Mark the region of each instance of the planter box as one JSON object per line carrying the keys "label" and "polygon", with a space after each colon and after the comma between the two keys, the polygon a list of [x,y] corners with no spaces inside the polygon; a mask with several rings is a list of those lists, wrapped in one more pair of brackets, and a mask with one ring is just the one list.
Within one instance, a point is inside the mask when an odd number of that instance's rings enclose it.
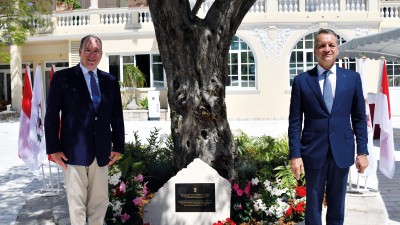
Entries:
{"label": "planter box", "polygon": [[143,7],[148,6],[148,1],[146,0],[128,0],[128,7]]}
{"label": "planter box", "polygon": [[56,5],[56,11],[64,11],[71,10],[73,9],[73,5],[68,5],[67,3],[63,2],[57,2]]}

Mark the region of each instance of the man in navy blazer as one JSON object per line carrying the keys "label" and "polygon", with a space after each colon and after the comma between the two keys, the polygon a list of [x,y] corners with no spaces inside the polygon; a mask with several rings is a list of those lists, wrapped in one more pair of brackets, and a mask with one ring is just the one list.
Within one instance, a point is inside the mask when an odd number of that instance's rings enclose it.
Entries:
{"label": "man in navy blazer", "polygon": [[[318,60],[318,65],[312,69],[295,77],[292,87],[288,130],[291,165],[291,169],[295,177],[299,180],[301,172],[305,172],[306,184],[306,210],[305,221],[306,225],[321,225],[322,202],[326,191],[327,208],[326,225],[342,225],[344,221],[345,198],[349,168],[354,162],[355,152],[357,148],[356,165],[359,172],[363,173],[368,164],[367,135],[367,127],[365,111],[365,103],[360,75],[356,72],[338,67],[335,62],[339,53],[337,36],[335,32],[329,29],[320,29],[315,38],[314,53]],[[357,147],[355,147],[354,134],[356,138]],[[324,86],[325,81],[328,86]]]}
{"label": "man in navy blazer", "polygon": [[49,90],[45,120],[45,129],[47,152],[57,164],[62,167],[65,181],[71,222],[72,225],[83,225],[88,221],[89,225],[103,225],[104,219],[108,205],[108,169],[120,156],[124,151],[124,125],[120,89],[117,77],[96,68],[102,57],[102,42],[98,37],[91,35],[82,38],[79,51],[80,63],[73,67],[58,71],[53,76]]}

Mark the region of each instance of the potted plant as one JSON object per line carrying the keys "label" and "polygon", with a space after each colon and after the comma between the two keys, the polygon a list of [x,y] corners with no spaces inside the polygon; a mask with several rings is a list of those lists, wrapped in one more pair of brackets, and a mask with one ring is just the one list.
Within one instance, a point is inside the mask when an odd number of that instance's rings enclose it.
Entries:
{"label": "potted plant", "polygon": [[131,7],[143,7],[148,6],[148,0],[128,0],[128,6]]}
{"label": "potted plant", "polygon": [[146,80],[145,74],[137,67],[134,65],[124,65],[123,70],[123,78],[122,87],[124,87],[125,92],[123,101],[124,103],[124,107],[128,108],[129,109],[137,109],[138,107],[139,95],[137,89],[140,88],[144,87]]}
{"label": "potted plant", "polygon": [[79,1],[77,0],[57,0],[56,5],[56,11],[63,11],[76,9],[80,9],[81,7],[81,5]]}

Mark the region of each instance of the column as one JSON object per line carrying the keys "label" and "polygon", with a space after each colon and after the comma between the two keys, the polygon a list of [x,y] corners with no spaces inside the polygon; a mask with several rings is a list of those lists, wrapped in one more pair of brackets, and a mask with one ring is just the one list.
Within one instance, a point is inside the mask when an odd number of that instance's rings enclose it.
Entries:
{"label": "column", "polygon": [[265,5],[266,9],[265,11],[268,13],[269,12],[276,13],[278,12],[278,8],[279,0],[267,0],[265,1],[266,7]]}
{"label": "column", "polygon": [[90,5],[89,9],[98,9],[98,0],[90,0]]}
{"label": "column", "polygon": [[10,61],[11,83],[11,98],[12,102],[11,102],[13,110],[15,110],[19,111],[21,109],[22,97],[22,61],[21,46],[14,45],[10,45]]}

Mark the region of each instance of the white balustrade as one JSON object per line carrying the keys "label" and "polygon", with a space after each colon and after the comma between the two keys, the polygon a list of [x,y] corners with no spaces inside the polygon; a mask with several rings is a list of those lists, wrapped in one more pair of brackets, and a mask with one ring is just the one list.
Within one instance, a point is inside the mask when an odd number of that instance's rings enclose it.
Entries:
{"label": "white balustrade", "polygon": [[119,11],[121,10],[113,10],[111,11],[106,11],[108,12],[101,11],[100,14],[100,24],[103,25],[118,25],[122,24],[124,25],[133,23],[132,22],[131,13],[127,12],[127,10]]}
{"label": "white balustrade", "polygon": [[[43,20],[44,18],[44,23],[46,24],[50,24],[51,22],[51,15],[42,15],[43,16],[41,16]],[[39,22],[36,21],[32,21],[32,25],[36,28],[34,29],[39,29],[46,28],[44,27],[37,23]]]}
{"label": "white balustrade", "polygon": [[81,26],[86,26],[90,24],[90,19],[89,14],[85,13],[66,13],[62,14],[58,14],[56,15],[57,21],[57,26],[62,27]]}
{"label": "white balustrade", "polygon": [[299,10],[299,0],[279,0],[278,4],[278,8],[279,12],[298,12]]}
{"label": "white balustrade", "polygon": [[366,11],[366,0],[347,0],[346,3],[346,10],[349,11]]}
{"label": "white balustrade", "polygon": [[[63,27],[70,27],[100,25],[106,26],[123,25],[149,24],[153,22],[150,12],[148,7],[136,7],[132,8],[95,9],[81,10],[75,10],[63,13],[57,12],[52,16],[56,18],[54,26]],[[272,14],[274,9],[281,13],[295,13],[300,12],[300,9],[306,12],[342,12],[346,11],[363,12],[367,11],[367,2],[370,0],[278,0],[273,4],[267,0],[257,0],[248,12],[250,14],[265,14],[267,5],[272,8]],[[396,1],[380,1],[380,17],[386,19],[399,19],[400,9],[400,0]],[[202,5],[199,11],[199,16],[204,16],[208,11],[214,2],[216,0],[205,0]],[[189,0],[192,8],[197,0]],[[45,18],[50,22],[52,18]],[[299,4],[306,4],[300,6]]]}
{"label": "white balustrade", "polygon": [[400,19],[399,15],[400,7],[400,2],[381,2],[380,8],[380,12],[381,18],[388,19]]}

